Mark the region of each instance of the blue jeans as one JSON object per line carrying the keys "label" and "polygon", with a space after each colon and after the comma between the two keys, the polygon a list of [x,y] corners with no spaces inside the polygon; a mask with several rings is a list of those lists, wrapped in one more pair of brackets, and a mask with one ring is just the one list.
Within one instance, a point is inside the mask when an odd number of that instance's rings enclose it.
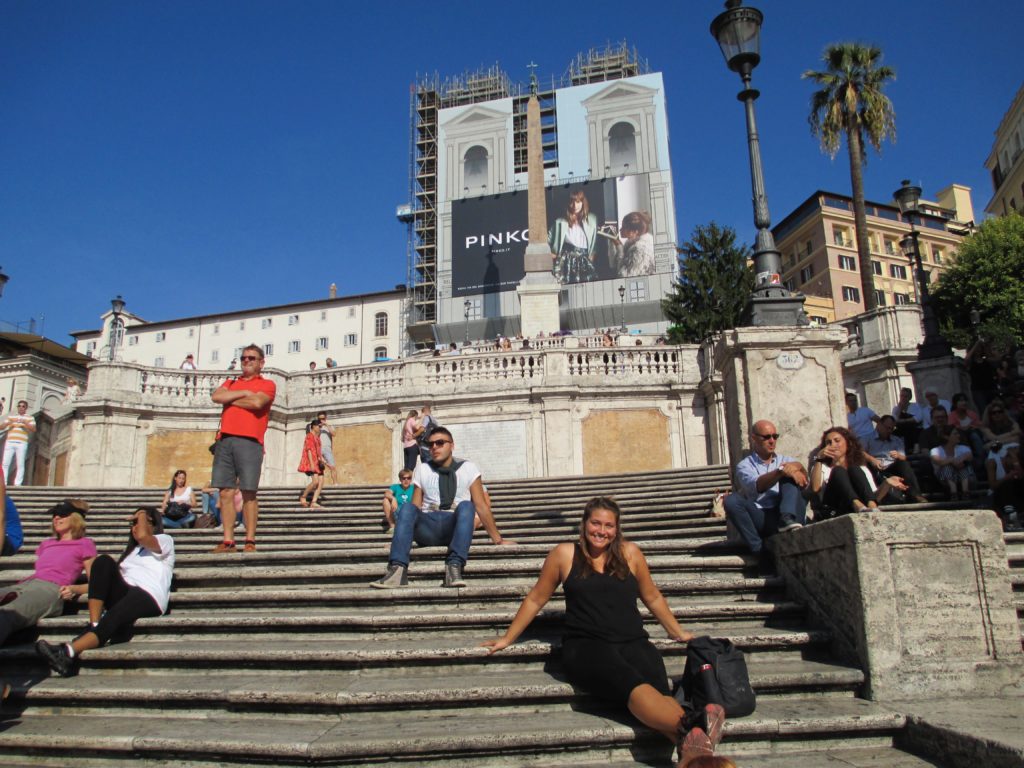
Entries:
{"label": "blue jeans", "polygon": [[789,482],[780,482],[780,508],[759,508],[752,499],[748,499],[735,492],[728,495],[724,503],[727,519],[733,523],[752,553],[759,553],[762,549],[764,540],[779,532],[781,518],[791,519],[803,524],[805,520],[806,502],[799,487]]}
{"label": "blue jeans", "polygon": [[196,515],[190,512],[187,516],[179,520],[172,520],[166,516],[162,516],[163,525],[165,529],[169,529],[190,528],[196,519]]}
{"label": "blue jeans", "polygon": [[219,498],[219,490],[214,489],[209,492],[202,492],[201,496],[202,512],[213,515],[220,524],[220,511],[217,505]]}
{"label": "blue jeans", "polygon": [[410,502],[403,504],[396,513],[395,526],[388,563],[409,566],[410,554],[413,541],[422,546],[448,546],[446,562],[464,566],[467,561],[473,535],[475,508],[471,501],[464,501],[457,506],[454,512],[442,511],[423,512]]}

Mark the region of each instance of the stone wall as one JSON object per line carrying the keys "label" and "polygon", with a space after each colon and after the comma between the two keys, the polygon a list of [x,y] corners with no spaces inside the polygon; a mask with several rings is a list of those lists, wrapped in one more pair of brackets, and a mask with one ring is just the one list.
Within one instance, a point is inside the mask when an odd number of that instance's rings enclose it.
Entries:
{"label": "stone wall", "polygon": [[672,468],[668,417],[657,409],[595,410],[582,422],[583,462],[583,473],[587,475],[615,474],[623,471],[623,460],[628,461],[630,471],[662,470]]}
{"label": "stone wall", "polygon": [[946,695],[985,695],[1021,691],[1024,662],[1000,521],[989,511],[877,512],[845,516],[773,538],[777,561],[788,586],[833,633],[835,651],[867,672],[869,697],[890,700],[939,697]]}
{"label": "stone wall", "polygon": [[147,435],[145,450],[146,461],[143,484],[147,486],[167,486],[177,469],[185,469],[191,486],[198,488],[209,483],[213,458],[208,449],[216,437],[216,430],[172,430],[162,429]]}

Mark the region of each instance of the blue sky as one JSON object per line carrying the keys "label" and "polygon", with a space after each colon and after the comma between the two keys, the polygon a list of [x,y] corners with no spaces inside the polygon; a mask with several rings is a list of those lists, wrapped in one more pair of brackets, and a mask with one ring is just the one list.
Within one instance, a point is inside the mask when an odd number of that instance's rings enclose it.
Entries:
{"label": "blue sky", "polygon": [[[409,85],[423,72],[451,75],[498,62],[515,80],[526,80],[531,60],[541,76],[562,75],[575,53],[625,39],[665,78],[679,239],[710,219],[734,227],[745,240],[754,237],[739,78],[727,70],[707,27],[723,4],[702,0],[679,2],[411,2],[400,0],[358,8],[349,2],[206,0],[202,2],[7,0],[0,4],[0,264],[11,279],[0,301],[0,320],[43,319],[45,335],[67,343],[69,331],[96,327],[114,294],[123,294],[129,308],[149,321],[320,298],[334,281],[342,294],[386,290],[406,280],[406,230],[394,217],[395,206],[409,199]],[[899,77],[887,90],[896,108],[898,139],[868,160],[865,191],[871,199],[888,199],[903,177],[915,180],[930,197],[952,181],[972,186],[978,218],[992,192],[985,163],[995,130],[1021,84],[1020,44],[1024,5],[993,0],[832,3],[808,0],[763,0],[762,63],[753,74],[769,201],[775,223],[818,188],[849,193],[849,171],[845,153],[832,160],[821,154],[805,123],[811,84],[799,78],[803,69],[818,68],[821,51],[830,42],[853,40],[879,44]]]}

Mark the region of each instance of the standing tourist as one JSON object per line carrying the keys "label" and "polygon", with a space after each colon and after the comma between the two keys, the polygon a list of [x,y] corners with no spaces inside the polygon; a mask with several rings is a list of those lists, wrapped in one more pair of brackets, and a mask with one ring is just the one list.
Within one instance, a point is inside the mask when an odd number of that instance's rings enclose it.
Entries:
{"label": "standing tourist", "polygon": [[[300,495],[299,502],[302,507],[310,507],[316,509],[322,508],[318,502],[323,483],[324,462],[321,450],[321,425],[319,419],[314,419],[307,427],[298,471],[305,474],[311,479]],[[312,500],[307,502],[307,496],[312,493]]]}
{"label": "standing tourist", "polygon": [[330,471],[332,484],[337,484],[336,469],[335,459],[333,453],[333,439],[334,431],[332,426],[328,422],[326,412],[321,412],[317,414],[317,419],[320,424],[320,436],[322,460],[325,466],[325,471]]}
{"label": "standing tourist", "polygon": [[268,425],[270,409],[276,394],[276,384],[260,375],[265,363],[263,350],[254,344],[243,348],[241,357],[242,375],[225,381],[212,395],[212,400],[223,406],[220,429],[215,447],[211,485],[219,488],[223,525],[223,540],[213,551],[218,553],[236,551],[236,544],[232,537],[237,512],[232,494],[237,486],[241,491],[243,500],[242,509],[246,532],[244,549],[248,552],[256,551],[255,539],[258,515],[257,495],[264,452],[264,436]]}
{"label": "standing tourist", "polygon": [[24,480],[25,461],[30,434],[36,432],[36,425],[34,417],[27,415],[28,405],[27,400],[19,400],[17,404],[17,414],[9,415],[0,426],[0,430],[7,429],[7,438],[3,454],[2,466],[4,482],[8,480],[11,462],[16,462],[16,473],[12,484],[16,486],[22,485]]}

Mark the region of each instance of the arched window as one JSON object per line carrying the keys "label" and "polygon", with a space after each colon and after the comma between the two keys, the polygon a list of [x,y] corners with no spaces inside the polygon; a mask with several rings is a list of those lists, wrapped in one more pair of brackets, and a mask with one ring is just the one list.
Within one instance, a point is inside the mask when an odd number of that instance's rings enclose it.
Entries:
{"label": "arched window", "polygon": [[375,361],[379,361],[388,359],[388,355],[386,347],[381,346],[374,349],[374,357]]}
{"label": "arched window", "polygon": [[626,169],[637,169],[637,161],[636,140],[634,127],[626,122],[620,122],[613,125],[609,131],[609,155],[611,170],[618,171]]}
{"label": "arched window", "polygon": [[381,337],[388,335],[388,316],[386,312],[379,312],[375,314],[375,336]]}
{"label": "arched window", "polygon": [[481,193],[488,182],[488,158],[487,151],[484,147],[477,145],[468,149],[464,156],[464,186],[468,188],[471,193]]}
{"label": "arched window", "polygon": [[113,317],[110,324],[109,343],[111,350],[115,350],[122,344],[123,340],[125,325],[124,320],[119,317]]}

